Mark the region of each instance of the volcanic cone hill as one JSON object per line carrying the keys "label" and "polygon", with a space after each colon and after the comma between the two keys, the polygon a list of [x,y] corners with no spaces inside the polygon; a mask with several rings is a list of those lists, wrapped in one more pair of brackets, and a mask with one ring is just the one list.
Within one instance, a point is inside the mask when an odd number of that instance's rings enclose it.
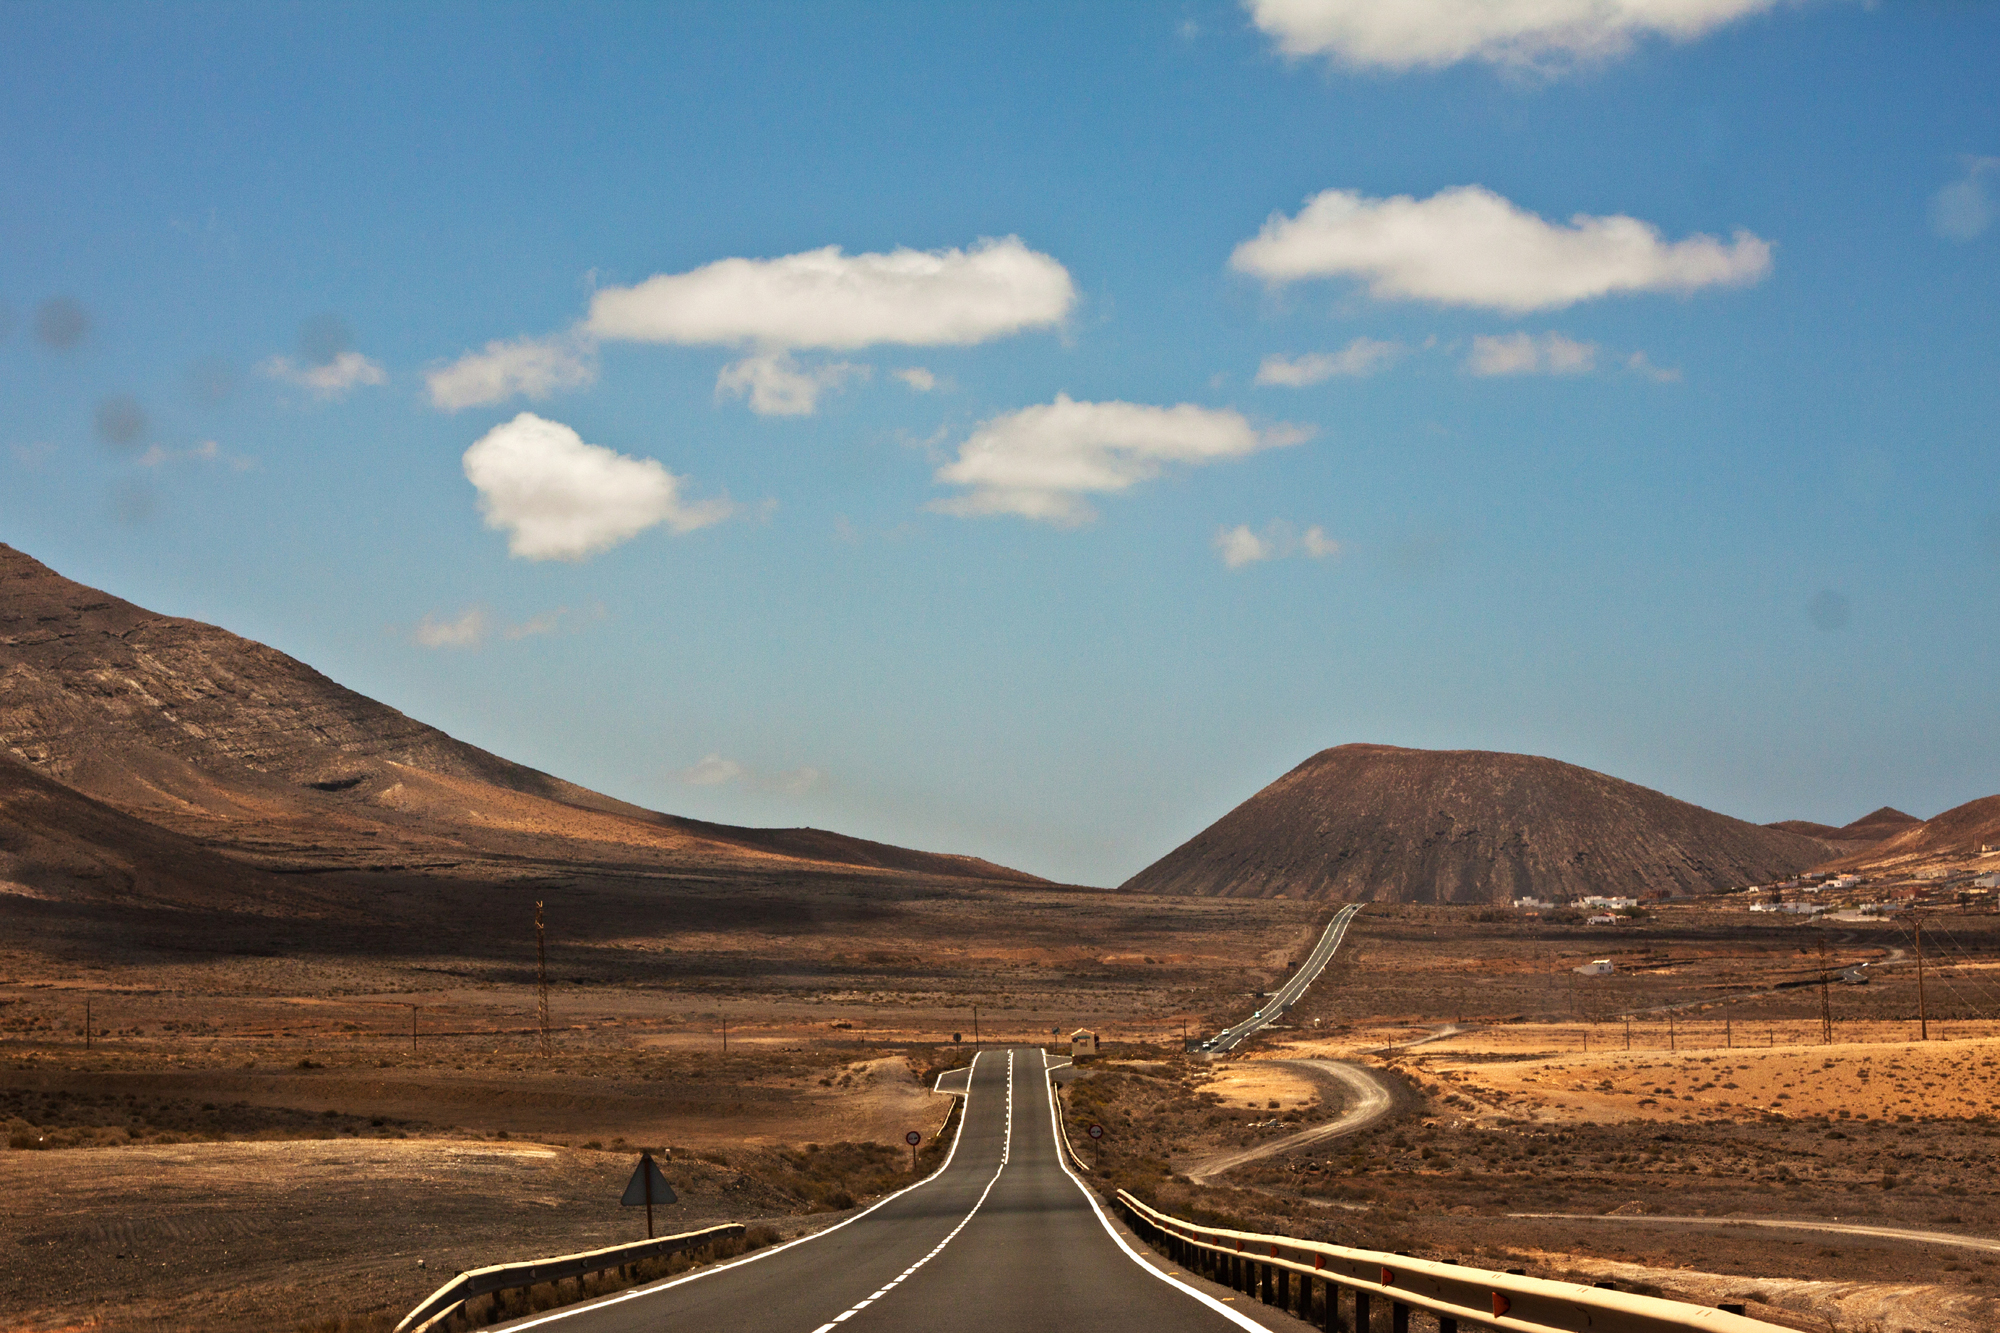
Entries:
{"label": "volcanic cone hill", "polygon": [[2000,846],[2000,794],[1972,800],[1924,821],[1911,824],[1892,836],[1849,854],[1825,868],[1832,870],[1871,873],[1907,873],[1930,868],[2000,870],[2000,856],[1981,856],[1982,846]]}
{"label": "volcanic cone hill", "polygon": [[1121,886],[1135,892],[1427,903],[1502,903],[1518,896],[1679,895],[1766,882],[1828,859],[1829,848],[1816,839],[1740,821],[1603,774],[1547,758],[1475,751],[1429,751],[1355,743],[1317,753]]}
{"label": "volcanic cone hill", "polygon": [[[243,866],[286,871],[342,870],[515,876],[559,866],[609,872],[683,871],[704,866],[857,868],[1025,882],[1034,878],[973,858],[918,852],[811,829],[746,829],[676,818],[627,804],[469,745],[345,687],[277,650],[198,621],[159,615],[63,577],[23,553],[0,544],[0,752],[27,767],[0,785],[11,836],[49,884],[67,891],[82,883],[175,881],[197,852]],[[87,819],[48,789],[50,782],[89,802]]]}
{"label": "volcanic cone hill", "polygon": [[1837,852],[1844,853],[1865,849],[1907,832],[1923,824],[1922,820],[1892,807],[1884,806],[1844,826],[1837,827],[1804,820],[1779,821],[1765,826],[1815,838],[1827,843]]}

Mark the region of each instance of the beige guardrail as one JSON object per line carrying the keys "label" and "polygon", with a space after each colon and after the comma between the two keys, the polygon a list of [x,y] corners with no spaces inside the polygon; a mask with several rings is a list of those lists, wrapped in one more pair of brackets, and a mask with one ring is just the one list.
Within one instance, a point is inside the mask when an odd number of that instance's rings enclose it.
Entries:
{"label": "beige guardrail", "polygon": [[[1393,1254],[1199,1225],[1165,1214],[1121,1190],[1116,1199],[1138,1234],[1187,1269],[1286,1310],[1325,1329],[1370,1327],[1371,1308],[1387,1304],[1396,1330],[1407,1329],[1409,1312],[1417,1309],[1435,1317],[1440,1333],[1456,1333],[1461,1326],[1531,1333],[1772,1333],[1780,1327],[1730,1310]],[[1341,1304],[1352,1309],[1352,1324],[1341,1321]]]}
{"label": "beige guardrail", "polygon": [[476,1296],[584,1276],[702,1247],[721,1240],[743,1237],[745,1226],[732,1223],[686,1233],[556,1257],[480,1268],[460,1273],[424,1300],[397,1325],[394,1333],[424,1333]]}

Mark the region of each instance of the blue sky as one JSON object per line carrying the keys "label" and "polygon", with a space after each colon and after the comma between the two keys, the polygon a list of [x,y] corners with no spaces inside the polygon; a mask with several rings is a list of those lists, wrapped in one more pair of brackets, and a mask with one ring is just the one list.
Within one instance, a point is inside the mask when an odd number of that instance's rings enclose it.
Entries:
{"label": "blue sky", "polygon": [[1075,882],[1117,883],[1318,748],[1351,740],[1548,753],[1748,818],[1847,820],[1885,802],[1925,815],[2000,789],[2000,711],[1993,708],[2000,574],[2000,8],[1744,0],[1567,0],[1555,5],[1259,0],[1151,6],[8,6],[0,84],[0,539],[143,605],[226,624],[472,742],[651,807],[728,822],[815,826],[990,858]]}

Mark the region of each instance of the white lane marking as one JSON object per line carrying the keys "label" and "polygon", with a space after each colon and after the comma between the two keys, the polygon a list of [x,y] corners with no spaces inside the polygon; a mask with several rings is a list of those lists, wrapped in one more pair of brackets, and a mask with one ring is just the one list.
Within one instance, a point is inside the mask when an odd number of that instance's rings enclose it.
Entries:
{"label": "white lane marking", "polygon": [[[967,1101],[961,1115],[959,1133],[954,1135],[945,1160],[930,1176],[887,1196],[842,1222],[777,1246],[765,1248],[728,1263],[704,1267],[682,1277],[634,1289],[595,1301],[566,1307],[542,1318],[508,1326],[513,1329],[526,1329],[642,1297],[770,1257],[788,1249],[822,1238],[858,1221],[904,1194],[927,1185],[940,1178],[950,1166],[962,1138],[965,1114],[969,1113],[970,1079],[968,1075]],[[1011,1142],[1012,1071],[1010,1051],[1008,1096],[1009,1108],[1008,1135]],[[976,1068],[977,1053],[972,1068]]]}
{"label": "white lane marking", "polygon": [[928,1253],[882,1289],[813,1331],[813,1333],[825,1333],[850,1318],[911,1276],[950,1244],[980,1210],[1010,1159],[1014,1100],[1013,1054],[1010,1049],[1008,1057],[1007,1092],[1006,1102],[1007,1108],[1001,1166],[995,1173],[972,1208],[951,1231]]}
{"label": "white lane marking", "polygon": [[[1243,1328],[1259,1333],[1269,1333],[1268,1329],[1198,1289],[1178,1280],[1145,1260],[1129,1245],[1108,1219],[1095,1194],[1070,1169],[1059,1148],[1056,1158],[1065,1174],[1085,1197],[1106,1232],[1126,1255],[1144,1271],[1174,1287]],[[1044,1091],[1049,1100],[1049,1111],[1052,1134],[1061,1135],[1057,1121],[1053,1089],[1045,1078]]]}

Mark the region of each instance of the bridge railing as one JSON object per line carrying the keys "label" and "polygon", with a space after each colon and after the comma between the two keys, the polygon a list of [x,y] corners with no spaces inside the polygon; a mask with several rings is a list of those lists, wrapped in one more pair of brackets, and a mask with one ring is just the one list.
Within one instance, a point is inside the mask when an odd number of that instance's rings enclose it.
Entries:
{"label": "bridge railing", "polygon": [[[1772,1333],[1780,1327],[1727,1309],[1392,1254],[1201,1225],[1166,1215],[1121,1189],[1115,1198],[1137,1233],[1184,1268],[1288,1311],[1324,1329],[1371,1329],[1371,1310],[1386,1305],[1397,1333],[1408,1329],[1412,1311],[1428,1314],[1442,1333],[1456,1333],[1462,1327],[1531,1333]],[[1353,1319],[1343,1323],[1343,1304]]]}
{"label": "bridge railing", "polygon": [[397,1325],[394,1333],[422,1333],[435,1328],[466,1302],[481,1295],[584,1276],[703,1247],[719,1241],[744,1237],[745,1226],[733,1223],[680,1234],[561,1256],[463,1271],[424,1300]]}

